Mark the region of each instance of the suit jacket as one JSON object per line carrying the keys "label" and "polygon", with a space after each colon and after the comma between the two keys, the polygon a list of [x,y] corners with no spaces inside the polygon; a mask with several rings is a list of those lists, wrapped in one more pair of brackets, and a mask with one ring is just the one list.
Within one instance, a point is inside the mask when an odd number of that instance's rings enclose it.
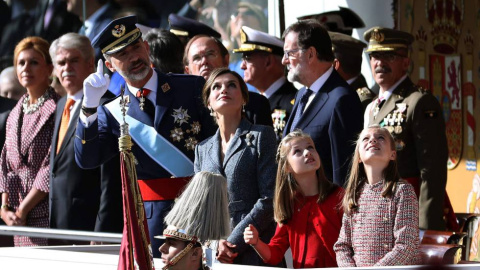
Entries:
{"label": "suit jacket", "polygon": [[270,105],[268,99],[262,95],[258,93],[253,92],[249,91],[249,100],[245,107],[245,113],[248,120],[254,124],[258,125],[262,125],[273,126],[273,123],[271,115]]}
{"label": "suit jacket", "polygon": [[268,243],[275,231],[275,223],[273,219],[273,208],[272,201],[277,167],[275,162],[276,146],[275,135],[271,127],[250,124],[248,120],[243,118],[234,136],[230,141],[223,162],[221,160],[221,139],[219,131],[213,136],[202,142],[197,146],[195,154],[195,172],[206,171],[223,175],[227,180],[229,199],[229,209],[231,221],[232,232],[227,240],[237,246],[235,250],[240,253],[233,263],[251,265],[265,265],[253,249],[244,242],[243,233],[248,224],[253,224],[258,230],[262,240]]}
{"label": "suit jacket", "polygon": [[6,130],[6,125],[7,119],[11,110],[14,108],[17,103],[17,100],[15,100],[3,97],[0,97],[0,148],[3,148],[5,142]]}
{"label": "suit jacket", "polygon": [[[122,233],[123,226],[122,195],[119,160],[118,154],[99,167],[92,169],[82,169],[76,164],[74,148],[75,132],[80,112],[80,105],[71,114],[71,120],[64,139],[57,155],[58,135],[67,95],[59,101],[56,111],[54,131],[52,141],[52,149],[50,157],[50,190],[49,197],[50,227],[61,229]],[[104,98],[113,98],[113,94],[107,92]]]}
{"label": "suit jacket", "polygon": [[35,25],[35,35],[40,36],[45,39],[49,42],[51,42],[66,33],[73,32],[78,32],[82,24],[78,16],[68,11],[66,5],[65,1],[59,1],[55,5],[51,19],[47,27],[44,27],[44,20],[46,11],[48,7],[48,0],[44,0],[41,4],[37,6],[36,20]]}
{"label": "suit jacket", "polygon": [[[99,14],[93,22],[94,25],[91,30],[87,36],[91,41],[113,20],[118,10],[117,6],[115,5],[111,2],[108,2],[104,5],[106,5],[105,9]],[[103,57],[100,48],[95,48],[95,57],[96,61],[97,61]],[[81,34],[85,34],[85,31],[83,27],[79,30],[80,35]]]}
{"label": "suit jacket", "polygon": [[[349,162],[353,153],[355,148],[354,144],[358,135],[362,129],[363,124],[362,109],[360,101],[357,94],[353,92],[343,78],[334,70],[332,73],[317,93],[311,103],[306,109],[298,122],[297,127],[310,135],[314,142],[321,159],[324,170],[327,177],[339,186],[343,186],[349,169]],[[284,136],[291,131],[291,126],[294,116],[289,118],[284,132]],[[296,112],[300,98],[297,98],[292,111]],[[303,88],[299,90],[298,97],[302,96],[306,90]]]}
{"label": "suit jacket", "polygon": [[371,101],[372,101],[375,96],[375,94],[369,89],[365,79],[363,75],[361,73],[350,85],[353,90],[356,91],[359,97],[362,104],[363,110],[364,113],[366,109],[366,108]]}
{"label": "suit jacket", "polygon": [[[364,125],[378,124],[387,127],[395,138],[397,147],[397,161],[399,174],[401,178],[420,177],[420,228],[439,230],[445,229],[443,218],[443,205],[447,176],[447,169],[448,149],[446,135],[445,122],[440,104],[434,96],[417,86],[408,77],[399,84],[390,97],[381,108],[374,119],[374,114],[376,99],[369,105],[364,117],[370,121]],[[400,112],[402,120],[400,126],[396,128],[398,122],[394,122],[394,127],[391,121],[385,121],[394,115],[398,116]]]}

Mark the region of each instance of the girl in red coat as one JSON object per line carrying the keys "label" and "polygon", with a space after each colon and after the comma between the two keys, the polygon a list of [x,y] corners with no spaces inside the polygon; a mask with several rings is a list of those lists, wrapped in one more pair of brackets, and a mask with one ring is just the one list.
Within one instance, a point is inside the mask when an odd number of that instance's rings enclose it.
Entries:
{"label": "girl in red coat", "polygon": [[336,267],[337,265],[333,248],[339,234],[343,212],[340,207],[343,194],[342,189],[326,179],[318,153],[310,136],[301,131],[297,130],[288,134],[280,143],[277,154],[278,166],[274,199],[274,215],[277,226],[276,232],[268,245],[259,239],[258,230],[251,224],[244,230],[244,241],[253,247],[266,263],[276,265],[282,260],[287,249],[291,247],[294,268]]}

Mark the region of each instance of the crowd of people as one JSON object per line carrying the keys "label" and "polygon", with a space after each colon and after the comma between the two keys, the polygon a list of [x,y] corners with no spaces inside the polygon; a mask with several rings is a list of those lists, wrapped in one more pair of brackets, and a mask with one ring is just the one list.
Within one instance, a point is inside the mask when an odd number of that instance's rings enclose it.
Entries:
{"label": "crowd of people", "polygon": [[[143,34],[138,20],[142,16],[104,17],[97,13],[119,4],[107,1],[92,1],[89,17],[79,29],[68,31],[51,40],[41,35],[22,38],[13,48],[13,74],[26,92],[17,101],[1,100],[0,127],[4,133],[0,162],[1,218],[6,225],[121,233],[123,226],[118,140],[124,118],[130,126],[138,183],[144,204],[153,256],[159,258],[171,269],[201,269],[203,262],[285,266],[284,253],[291,248],[294,268],[405,265],[419,264],[419,229],[444,230],[447,226],[444,220],[447,150],[444,121],[439,103],[429,92],[415,85],[408,77],[409,51],[414,36],[402,31],[375,26],[365,32],[364,43],[347,34],[330,31],[316,19],[300,20],[287,27],[281,39],[268,34],[262,26],[262,9],[248,2],[236,5],[237,14],[231,18],[232,32],[219,29],[221,15],[214,10],[202,10],[215,20],[214,29],[196,20],[171,13],[169,27],[154,28]],[[79,244],[83,242],[14,236],[14,246]],[[364,51],[369,55],[372,72],[379,89],[378,93],[369,89],[359,71]],[[203,6],[202,0],[183,3],[191,10]],[[45,10],[63,5],[53,0],[45,2]],[[209,260],[203,260],[202,246],[211,250]],[[123,99],[128,101],[125,117],[119,104]],[[101,16],[102,28],[93,27],[93,22]],[[67,7],[75,6],[76,1],[68,1]],[[229,42],[221,41],[225,35],[230,35]],[[187,211],[190,204],[198,213]],[[294,82],[304,86],[297,91]]]}

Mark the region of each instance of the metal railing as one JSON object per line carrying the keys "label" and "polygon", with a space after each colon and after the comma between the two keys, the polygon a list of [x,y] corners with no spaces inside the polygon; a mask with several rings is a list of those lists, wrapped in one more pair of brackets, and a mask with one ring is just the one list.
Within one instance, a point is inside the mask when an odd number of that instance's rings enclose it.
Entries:
{"label": "metal railing", "polygon": [[18,226],[0,226],[0,235],[19,235],[32,237],[67,240],[86,241],[102,242],[111,243],[121,243],[122,238],[122,234],[116,233],[93,232],[89,231],[64,230],[62,229],[38,228]]}

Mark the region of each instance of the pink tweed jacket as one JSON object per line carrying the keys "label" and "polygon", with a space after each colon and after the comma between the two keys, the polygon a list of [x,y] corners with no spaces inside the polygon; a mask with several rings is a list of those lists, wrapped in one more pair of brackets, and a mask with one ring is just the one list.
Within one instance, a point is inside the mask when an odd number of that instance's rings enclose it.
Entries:
{"label": "pink tweed jacket", "polygon": [[[49,192],[49,159],[54,123],[54,114],[59,95],[50,87],[48,97],[38,111],[31,114],[24,114],[22,110],[22,102],[27,95],[23,96],[11,112],[7,120],[6,141],[0,157],[0,193],[9,193],[9,204],[15,211],[20,204],[33,187],[44,192]],[[48,197],[35,206],[29,213],[27,217],[27,226],[38,227],[48,227]],[[15,246],[46,245],[46,239],[42,239],[16,236],[14,238]]]}
{"label": "pink tweed jacket", "polygon": [[412,265],[420,263],[419,250],[418,202],[412,185],[402,181],[398,184],[391,199],[382,197],[383,181],[372,185],[366,184],[362,187],[358,201],[358,210],[349,215],[344,214],[339,238],[334,247],[337,261],[339,267],[352,267],[406,265]]}

